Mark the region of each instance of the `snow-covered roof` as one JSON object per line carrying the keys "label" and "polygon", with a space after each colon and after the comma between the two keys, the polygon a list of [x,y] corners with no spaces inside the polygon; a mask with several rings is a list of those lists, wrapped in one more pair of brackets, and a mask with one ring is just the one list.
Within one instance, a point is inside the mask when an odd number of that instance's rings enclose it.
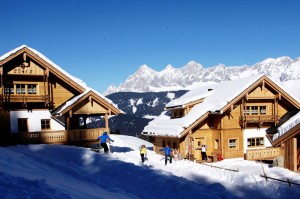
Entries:
{"label": "snow-covered roof", "polygon": [[[95,90],[91,88],[87,87],[87,89],[81,94],[74,97],[70,100],[68,101],[61,107],[56,111],[55,110],[55,115],[60,115],[63,111],[77,102],[78,100],[89,92],[91,91],[95,93],[97,95],[103,99],[108,103],[113,106],[117,109],[119,110],[116,104],[115,104],[109,99],[104,96]],[[125,113],[121,110],[120,111],[121,113]]]}
{"label": "snow-covered roof", "polygon": [[91,88],[88,87],[85,82],[80,79],[75,77],[71,75],[45,56],[41,53],[36,50],[25,45],[23,45],[21,46],[16,48],[1,56],[0,57],[0,61],[1,61],[14,54],[20,50],[24,48],[27,48],[39,57],[55,68],[66,76],[85,89],[85,92],[77,96],[66,102],[64,106],[59,109],[56,113],[60,113],[70,106],[77,102],[80,98],[90,91],[92,91],[96,94],[101,98],[103,99],[113,106],[118,109],[116,105],[110,100],[95,90]]}
{"label": "snow-covered roof", "polygon": [[300,123],[300,112],[297,113],[297,114],[292,117],[278,128],[278,132],[273,136],[273,141],[274,141],[287,132]]}
{"label": "snow-covered roof", "polygon": [[25,45],[23,45],[21,46],[16,48],[3,55],[0,57],[0,61],[1,61],[10,56],[14,54],[20,50],[24,48],[27,48],[39,57],[61,72],[76,83],[80,85],[82,87],[86,89],[87,87],[86,83],[80,79],[75,77],[71,75],[60,67],[53,62],[41,53],[36,50]]}
{"label": "snow-covered roof", "polygon": [[210,85],[197,88],[190,91],[185,94],[179,98],[173,100],[166,104],[166,108],[173,107],[177,107],[179,106],[184,107],[185,104],[196,101],[200,99],[205,98],[213,94],[213,90],[217,84],[213,84],[215,85]]}
{"label": "snow-covered roof", "polygon": [[[166,110],[162,114],[152,121],[144,128],[143,133],[146,134],[151,135],[172,136],[179,137],[180,133],[184,131],[188,127],[205,114],[209,112],[214,112],[219,111],[254,83],[260,79],[264,75],[254,75],[248,77],[213,85],[207,86],[192,90],[188,92],[184,95],[176,100],[172,101],[168,104],[169,107],[174,106],[184,105],[186,103],[199,99],[204,98],[204,102],[195,105],[187,115],[181,118],[171,118]],[[208,92],[208,88],[214,89]]]}

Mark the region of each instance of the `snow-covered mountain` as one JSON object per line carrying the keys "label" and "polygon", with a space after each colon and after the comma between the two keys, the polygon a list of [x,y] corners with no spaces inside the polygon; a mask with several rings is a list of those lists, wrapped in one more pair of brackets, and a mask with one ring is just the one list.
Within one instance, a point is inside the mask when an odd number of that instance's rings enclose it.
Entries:
{"label": "snow-covered mountain", "polygon": [[181,68],[175,68],[169,64],[166,68],[159,72],[152,69],[146,65],[142,65],[136,72],[128,77],[128,79],[117,87],[115,85],[111,85],[103,94],[106,95],[117,92],[150,92],[178,90],[189,90],[199,86],[226,81],[230,80],[255,74],[265,74],[277,83],[284,82],[291,80],[300,80],[300,57],[294,60],[286,56],[275,58],[269,58],[250,66],[245,65],[243,66],[226,66],[222,63],[212,67],[204,67],[200,64],[194,61],[191,61]]}
{"label": "snow-covered mountain", "polygon": [[125,135],[139,136],[145,125],[164,110],[165,105],[173,99],[179,97],[189,90],[201,86],[223,82],[255,74],[265,74],[287,91],[295,98],[300,101],[300,58],[294,60],[288,57],[280,57],[276,59],[267,59],[252,66],[234,66],[228,67],[223,64],[208,68],[204,68],[202,65],[192,61],[181,68],[177,69],[169,65],[163,70],[158,72],[145,65],[142,66],[122,84],[118,87],[112,86],[105,92],[110,94],[106,96],[114,102],[125,114],[110,118],[109,123],[112,131]]}
{"label": "snow-covered mountain", "polygon": [[180,90],[182,91],[160,92],[147,92],[143,93],[131,92],[120,92],[111,94],[106,97],[114,102],[124,113],[117,116],[111,117],[109,120],[109,124],[111,132],[118,133],[125,135],[138,136],[142,131],[149,121],[158,116],[164,109],[165,105],[174,99],[178,98],[187,92],[187,90]]}

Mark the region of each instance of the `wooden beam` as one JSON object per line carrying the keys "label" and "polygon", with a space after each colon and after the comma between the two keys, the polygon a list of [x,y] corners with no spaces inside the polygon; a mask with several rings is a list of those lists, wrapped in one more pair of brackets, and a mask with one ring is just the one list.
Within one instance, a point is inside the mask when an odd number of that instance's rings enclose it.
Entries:
{"label": "wooden beam", "polygon": [[67,117],[66,120],[66,130],[70,130],[70,117]]}
{"label": "wooden beam", "polygon": [[0,67],[0,74],[1,78],[0,76],[1,80],[1,87],[2,93],[0,94],[4,95],[4,91],[3,78],[3,67]]}
{"label": "wooden beam", "polygon": [[25,51],[23,54],[23,61],[26,62],[26,58],[27,56]]}
{"label": "wooden beam", "polygon": [[105,117],[105,126],[107,130],[109,128],[108,119],[108,114],[106,112]]}
{"label": "wooden beam", "polygon": [[297,171],[297,161],[298,163],[297,158],[297,138],[292,138],[291,142],[292,146],[292,161],[291,159],[292,163],[291,166],[292,166],[291,170],[293,171]]}
{"label": "wooden beam", "polygon": [[220,143],[221,147],[220,145],[221,153],[221,154],[224,159],[225,154],[224,143],[225,142],[224,137],[224,133],[223,129],[224,127],[223,118],[221,118],[221,129],[220,133],[221,133]]}

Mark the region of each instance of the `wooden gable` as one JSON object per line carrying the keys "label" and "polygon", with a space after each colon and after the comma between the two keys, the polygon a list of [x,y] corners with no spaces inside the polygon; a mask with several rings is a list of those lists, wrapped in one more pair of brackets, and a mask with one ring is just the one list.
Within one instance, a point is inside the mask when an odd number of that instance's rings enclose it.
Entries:
{"label": "wooden gable", "polygon": [[1,74],[5,73],[9,75],[40,75],[50,77],[48,76],[52,75],[63,81],[65,84],[70,85],[70,87],[75,89],[76,91],[80,93],[84,92],[85,88],[69,77],[61,70],[54,66],[46,60],[45,60],[37,54],[28,48],[29,47],[24,46],[24,47],[2,60],[0,62]]}
{"label": "wooden gable", "polygon": [[221,109],[224,112],[230,108],[232,106],[236,104],[244,98],[247,99],[278,99],[284,101],[285,105],[293,107],[297,109],[300,109],[300,103],[291,96],[286,92],[267,77],[266,76],[262,76],[261,78],[254,83],[247,89],[234,98],[234,99]]}
{"label": "wooden gable", "polygon": [[258,86],[252,90],[252,91],[248,93],[247,98],[250,99],[262,99],[260,98],[269,99],[275,99],[275,94],[270,91],[270,90],[265,87],[259,86]]}
{"label": "wooden gable", "polygon": [[[38,52],[23,45],[22,47],[10,52],[10,55],[0,61],[0,80],[1,78],[0,92],[2,95],[1,99],[9,98],[8,102],[15,103],[19,103],[21,102],[27,105],[29,103],[37,103],[41,102],[45,103],[48,108],[55,109],[73,97],[82,93],[85,91],[85,85],[77,82],[77,80],[63,70]],[[27,91],[28,87],[32,87],[33,86],[35,90],[35,94],[28,95]],[[15,88],[24,86],[25,93],[17,93]],[[7,93],[8,88],[12,90],[12,95],[8,96],[4,92],[5,88]]]}
{"label": "wooden gable", "polygon": [[[243,99],[247,100],[252,99],[260,99],[279,100],[283,109],[300,109],[300,103],[292,97],[280,87],[277,85],[267,77],[263,76],[255,82],[249,87],[243,91],[226,105],[219,111],[219,114],[226,113],[226,111],[228,115],[228,111],[233,110],[236,105],[240,105],[241,104]],[[182,137],[186,135],[192,131],[192,129],[196,128],[200,123],[206,119],[209,115],[208,113],[207,113],[203,115],[199,115],[199,118],[191,125],[184,130],[180,135],[180,137]]]}
{"label": "wooden gable", "polygon": [[99,104],[99,103],[92,98],[90,100],[87,98],[84,100],[75,107],[74,108],[73,114],[103,114],[107,113],[107,109]]}
{"label": "wooden gable", "polygon": [[65,109],[61,112],[61,115],[70,114],[68,115],[77,114],[100,114],[100,115],[104,114],[113,115],[119,114],[122,112],[121,111],[112,105],[110,104],[92,91],[89,91],[89,92],[82,96],[75,102],[70,106]]}
{"label": "wooden gable", "polygon": [[44,71],[46,70],[42,68],[36,64],[32,61],[28,61],[30,62],[25,62],[26,64],[26,66],[24,66],[24,63],[20,64],[17,65],[12,68],[8,71],[7,72],[8,75],[40,75],[40,76],[44,75]]}

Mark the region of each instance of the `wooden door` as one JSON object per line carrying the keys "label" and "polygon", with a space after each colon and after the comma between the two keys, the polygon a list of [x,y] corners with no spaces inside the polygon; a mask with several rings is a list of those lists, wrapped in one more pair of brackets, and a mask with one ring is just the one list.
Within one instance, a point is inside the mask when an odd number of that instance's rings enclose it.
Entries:
{"label": "wooden door", "polygon": [[201,145],[205,143],[204,137],[199,137],[197,138],[198,137],[194,138],[194,158],[197,160],[202,160],[201,151]]}

